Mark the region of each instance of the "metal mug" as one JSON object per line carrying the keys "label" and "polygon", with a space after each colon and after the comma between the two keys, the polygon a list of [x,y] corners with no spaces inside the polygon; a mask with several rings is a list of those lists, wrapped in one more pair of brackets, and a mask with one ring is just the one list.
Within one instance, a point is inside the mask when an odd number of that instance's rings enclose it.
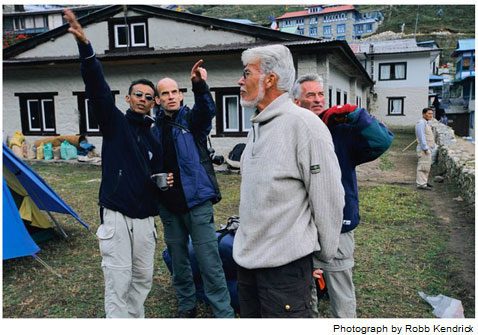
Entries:
{"label": "metal mug", "polygon": [[151,176],[151,178],[155,183],[160,190],[162,191],[166,191],[169,187],[167,182],[167,178],[168,174],[166,173],[159,173]]}

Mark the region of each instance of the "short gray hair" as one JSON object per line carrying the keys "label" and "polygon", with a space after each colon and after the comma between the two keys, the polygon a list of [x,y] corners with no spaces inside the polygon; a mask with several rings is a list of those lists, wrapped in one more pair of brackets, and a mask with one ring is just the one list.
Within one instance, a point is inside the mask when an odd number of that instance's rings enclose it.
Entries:
{"label": "short gray hair", "polygon": [[297,99],[299,98],[302,93],[302,91],[301,84],[305,82],[310,82],[311,81],[316,82],[323,86],[323,82],[322,77],[316,74],[307,74],[299,77],[295,82],[292,88],[292,98]]}
{"label": "short gray hair", "polygon": [[270,45],[252,48],[244,51],[241,58],[244,65],[258,61],[260,61],[260,67],[263,74],[275,73],[278,77],[277,89],[286,92],[290,92],[295,78],[295,69],[291,51],[286,47],[279,44]]}

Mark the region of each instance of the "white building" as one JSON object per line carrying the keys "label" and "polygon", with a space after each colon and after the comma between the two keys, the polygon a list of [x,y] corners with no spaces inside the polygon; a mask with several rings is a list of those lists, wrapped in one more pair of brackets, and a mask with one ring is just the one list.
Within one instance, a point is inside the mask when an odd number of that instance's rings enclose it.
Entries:
{"label": "white building", "polygon": [[375,83],[369,104],[370,112],[376,115],[388,125],[395,126],[413,126],[421,116],[422,109],[429,106],[428,96],[429,80],[431,65],[436,59],[440,49],[417,46],[416,39],[401,39],[397,40],[377,41],[367,41],[350,45]]}
{"label": "white building", "polygon": [[[323,76],[325,84],[333,98],[364,104],[372,81],[345,41],[330,41],[324,42],[306,37],[284,33],[266,28],[242,24],[144,5],[128,5],[126,14],[122,5],[112,5],[79,19],[102,64],[107,81],[114,94],[117,106],[125,112],[128,107],[124,99],[131,81],[143,77],[155,82],[166,76],[176,79],[185,97],[184,103],[190,106],[194,104],[190,80],[190,68],[199,59],[204,59],[204,65],[208,72],[208,82],[216,102],[217,112],[211,135],[216,152],[226,154],[237,142],[244,142],[250,126],[249,115],[245,115],[239,103],[239,87],[237,82],[242,74],[243,67],[240,58],[242,51],[253,46],[280,43],[289,47],[293,55],[298,76],[311,71]],[[92,143],[99,147],[102,139],[97,124],[85,101],[84,85],[80,74],[77,45],[73,38],[67,31],[67,24],[4,49],[3,70],[3,117],[4,135],[10,135],[20,129],[29,141],[40,137],[70,134],[85,134]]]}

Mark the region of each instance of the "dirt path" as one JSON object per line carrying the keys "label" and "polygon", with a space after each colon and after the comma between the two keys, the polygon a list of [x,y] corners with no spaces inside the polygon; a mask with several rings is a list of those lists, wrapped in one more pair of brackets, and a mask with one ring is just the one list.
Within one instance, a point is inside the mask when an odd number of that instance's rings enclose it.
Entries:
{"label": "dirt path", "polygon": [[[460,281],[464,283],[466,288],[461,296],[466,299],[474,302],[475,296],[475,223],[474,206],[467,205],[459,196],[457,186],[448,181],[441,183],[434,183],[433,191],[420,191],[428,202],[439,221],[438,225],[445,228],[449,236],[447,251],[463,262],[455,265],[458,270],[449,281],[451,282]],[[416,164],[417,160],[414,149],[410,149],[404,152],[396,149],[387,153],[394,167],[391,171],[380,171],[379,166],[379,160],[365,164],[357,168],[357,174],[360,185],[397,184],[415,189]],[[468,150],[474,150],[474,145],[465,141],[464,147]],[[435,176],[434,169],[432,168],[431,176]]]}

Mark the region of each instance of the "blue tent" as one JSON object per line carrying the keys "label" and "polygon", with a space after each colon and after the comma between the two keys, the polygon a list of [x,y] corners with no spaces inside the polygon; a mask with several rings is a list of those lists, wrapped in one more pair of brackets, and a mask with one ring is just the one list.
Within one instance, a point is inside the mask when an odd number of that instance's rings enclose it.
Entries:
{"label": "blue tent", "polygon": [[[89,227],[49,186],[44,180],[31,169],[20,159],[3,143],[3,166],[12,172],[27,192],[30,197],[39,209],[49,212],[54,212],[68,214],[72,216],[85,227],[89,230]],[[30,237],[20,217],[17,207],[7,186],[4,177],[3,184],[3,260],[30,255],[37,253],[40,249]]]}

